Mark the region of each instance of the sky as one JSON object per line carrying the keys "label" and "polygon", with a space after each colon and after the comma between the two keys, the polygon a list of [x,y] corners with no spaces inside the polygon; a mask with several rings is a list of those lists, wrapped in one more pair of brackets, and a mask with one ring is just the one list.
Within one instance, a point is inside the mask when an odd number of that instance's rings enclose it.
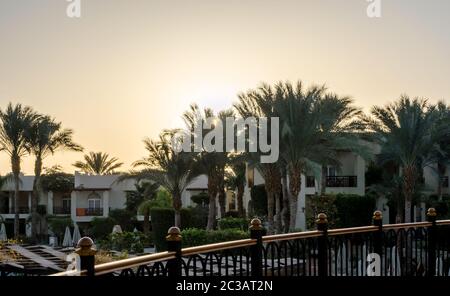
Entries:
{"label": "sky", "polygon": [[[103,151],[122,160],[126,171],[132,163],[146,155],[142,140],[146,137],[155,138],[162,129],[182,127],[181,114],[194,102],[218,110],[230,108],[238,93],[256,87],[262,82],[270,83],[301,80],[308,84],[324,84],[335,93],[352,97],[367,113],[372,105],[383,105],[405,94],[429,98],[430,102],[450,101],[450,0],[381,0],[381,18],[369,18],[366,12],[369,2],[365,0],[137,0],[81,0],[81,18],[69,18],[65,12],[70,3],[65,0],[0,0],[0,110],[10,102],[32,106],[35,110],[52,116],[75,131],[74,140],[88,151]],[[72,162],[82,159],[83,153],[59,152],[45,160],[44,166],[61,165],[67,172],[73,172]],[[8,155],[0,151],[0,175],[11,171]],[[21,168],[27,174],[33,174],[33,157],[24,157]]]}

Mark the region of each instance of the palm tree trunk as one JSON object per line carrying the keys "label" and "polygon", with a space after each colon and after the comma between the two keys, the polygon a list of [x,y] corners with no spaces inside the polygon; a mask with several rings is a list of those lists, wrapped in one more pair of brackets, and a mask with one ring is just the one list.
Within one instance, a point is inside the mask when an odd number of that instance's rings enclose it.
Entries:
{"label": "palm tree trunk", "polygon": [[281,211],[281,213],[283,224],[283,232],[288,232],[289,228],[290,215],[289,204],[289,196],[287,182],[287,176],[286,171],[282,171],[282,179],[283,199],[283,207]]}
{"label": "palm tree trunk", "polygon": [[173,199],[173,205],[175,213],[175,219],[174,223],[176,227],[181,227],[181,213],[180,213],[182,205],[181,197],[181,193],[176,193],[178,194],[174,194]]}
{"label": "palm tree trunk", "polygon": [[327,180],[327,167],[326,165],[322,165],[321,172],[321,185],[320,192],[322,196],[326,194]]}
{"label": "palm tree trunk", "polygon": [[40,190],[41,192],[40,180],[42,168],[42,160],[40,156],[36,156],[35,165],[35,178],[33,184],[33,193],[31,203],[31,213],[32,225],[31,232],[32,238],[36,243],[38,232],[38,223],[39,219],[37,211],[38,204],[40,199]]}
{"label": "palm tree trunk", "polygon": [[14,214],[15,212],[14,221],[14,238],[18,239],[19,235],[19,226],[20,228],[19,219],[19,198],[20,190],[19,192],[20,176],[19,178],[20,170],[20,157],[17,155],[13,155],[11,158],[11,162],[13,175],[14,179]]}
{"label": "palm tree trunk", "polygon": [[415,186],[416,176],[416,167],[413,165],[408,166],[404,167],[403,172],[403,190],[405,201],[405,223],[407,223],[411,222],[411,212],[412,200]]}
{"label": "palm tree trunk", "polygon": [[275,222],[275,232],[278,234],[282,232],[282,217],[281,210],[280,193],[278,192],[274,195],[275,199],[275,211],[276,215]]}
{"label": "palm tree trunk", "polygon": [[215,226],[216,214],[216,202],[217,194],[218,182],[216,182],[217,177],[213,174],[211,172],[208,176],[208,186],[209,204],[208,221],[207,226],[207,230],[213,230]]}
{"label": "palm tree trunk", "polygon": [[150,212],[148,208],[146,208],[144,213],[143,230],[143,231],[145,235],[149,235],[150,231]]}
{"label": "palm tree trunk", "polygon": [[296,226],[297,207],[298,203],[298,196],[300,191],[301,185],[301,168],[297,165],[295,165],[290,168],[289,175],[289,198],[290,212],[290,216],[289,231],[293,232]]}
{"label": "palm tree trunk", "polygon": [[267,188],[267,187],[271,187],[266,185],[267,196],[267,202],[268,218],[267,216],[268,222],[268,234],[272,234],[273,233],[274,223],[274,214],[273,216],[274,210],[274,206],[275,202],[274,197],[274,193],[272,189],[273,188]]}
{"label": "palm tree trunk", "polygon": [[237,206],[238,212],[240,217],[245,217],[244,207],[243,204],[244,186],[243,184],[239,184],[237,188]]}

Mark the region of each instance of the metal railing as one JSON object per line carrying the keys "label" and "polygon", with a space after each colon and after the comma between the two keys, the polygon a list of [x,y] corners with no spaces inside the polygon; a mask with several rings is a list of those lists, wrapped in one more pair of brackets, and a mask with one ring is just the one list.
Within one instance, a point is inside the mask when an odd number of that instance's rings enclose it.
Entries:
{"label": "metal railing", "polygon": [[53,214],[60,215],[70,215],[71,213],[71,209],[67,207],[53,207]]}
{"label": "metal railing", "polygon": [[357,187],[357,176],[327,176],[326,182],[326,186],[329,187]]}
{"label": "metal railing", "polygon": [[103,214],[103,208],[76,208],[76,216],[102,216]]}
{"label": "metal railing", "polygon": [[[377,256],[378,275],[387,276],[450,276],[450,220],[436,221],[436,211],[432,208],[427,211],[428,222],[423,222],[383,225],[381,212],[376,211],[373,216],[373,225],[369,226],[328,230],[327,216],[321,212],[316,221],[318,230],[272,235],[266,235],[259,219],[253,219],[250,228],[250,238],[241,240],[199,246],[181,249],[182,239],[180,231],[177,227],[170,228],[166,238],[168,251],[98,265],[94,265],[95,252],[92,248],[93,243],[91,239],[86,237],[81,239],[77,251],[81,259],[82,275],[139,276],[321,276],[362,276],[371,275],[372,265]],[[54,276],[70,275],[73,271],[54,274]]]}

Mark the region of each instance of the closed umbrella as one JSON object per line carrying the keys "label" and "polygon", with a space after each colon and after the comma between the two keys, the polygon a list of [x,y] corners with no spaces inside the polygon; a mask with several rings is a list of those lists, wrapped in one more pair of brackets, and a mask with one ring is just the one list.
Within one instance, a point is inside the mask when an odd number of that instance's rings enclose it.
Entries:
{"label": "closed umbrella", "polygon": [[6,241],[7,239],[7,237],[5,225],[6,224],[2,223],[0,229],[0,241]]}
{"label": "closed umbrella", "polygon": [[73,240],[73,245],[76,246],[78,242],[81,238],[81,236],[78,225],[75,222],[73,236],[72,242]]}
{"label": "closed umbrella", "polygon": [[68,247],[72,246],[72,238],[69,226],[67,226],[65,232],[63,241],[62,246],[64,247]]}
{"label": "closed umbrella", "polygon": [[120,225],[115,225],[113,228],[112,232],[113,234],[116,233],[122,233],[122,230]]}

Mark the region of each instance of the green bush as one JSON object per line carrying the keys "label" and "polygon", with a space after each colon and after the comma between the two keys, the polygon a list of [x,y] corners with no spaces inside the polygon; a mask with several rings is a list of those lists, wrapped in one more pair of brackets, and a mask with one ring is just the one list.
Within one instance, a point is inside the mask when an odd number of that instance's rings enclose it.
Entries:
{"label": "green bush", "polygon": [[366,226],[372,224],[372,219],[373,213],[376,208],[376,200],[375,196],[369,195],[362,196],[349,194],[336,194],[336,204],[338,219],[336,225],[338,227],[349,227]]}
{"label": "green bush", "polygon": [[195,207],[182,208],[181,211],[181,227],[182,229],[191,228],[206,228],[207,224],[208,214],[208,208],[199,206]]}
{"label": "green bush", "polygon": [[107,238],[99,242],[99,244],[101,249],[115,250],[120,252],[135,253],[142,253],[144,248],[144,243],[146,239],[145,235],[140,232],[123,232],[119,233],[115,233],[109,234]]}
{"label": "green bush", "polygon": [[226,229],[239,229],[245,231],[247,230],[249,226],[249,222],[247,219],[243,218],[234,218],[232,217],[228,218],[223,218],[218,221],[219,229],[223,230]]}
{"label": "green bush", "polygon": [[97,240],[101,240],[106,238],[112,232],[113,228],[117,223],[117,221],[111,217],[107,217],[103,218],[96,217],[90,222],[91,226],[88,230],[89,235],[93,238]]}
{"label": "green bush", "polygon": [[321,196],[317,195],[308,197],[306,204],[307,222],[307,229],[316,229],[315,221],[318,213],[323,212],[328,215],[329,228],[341,228],[363,226],[371,225],[373,212],[376,206],[376,198],[371,195],[362,196],[350,194],[338,194],[336,195],[331,194]]}
{"label": "green bush", "polygon": [[174,222],[174,210],[170,208],[152,208],[150,212],[151,219],[152,225],[152,229],[153,241],[155,245],[157,251],[165,251],[167,248],[165,237],[167,236],[167,232],[169,228],[173,226]]}
{"label": "green bush", "polygon": [[188,247],[209,244],[236,240],[249,238],[249,233],[238,229],[234,229],[216,230],[209,231],[202,229],[190,228],[192,229],[186,229],[182,231],[182,243],[183,247]]}
{"label": "green bush", "polygon": [[132,212],[125,209],[114,209],[109,212],[109,217],[113,219],[115,221],[115,225],[120,225],[123,231],[133,231],[136,220],[136,214]]}
{"label": "green bush", "polygon": [[69,217],[63,217],[49,216],[48,219],[48,224],[52,232],[59,237],[63,237],[67,226],[72,227],[73,227],[73,222],[71,218]]}

